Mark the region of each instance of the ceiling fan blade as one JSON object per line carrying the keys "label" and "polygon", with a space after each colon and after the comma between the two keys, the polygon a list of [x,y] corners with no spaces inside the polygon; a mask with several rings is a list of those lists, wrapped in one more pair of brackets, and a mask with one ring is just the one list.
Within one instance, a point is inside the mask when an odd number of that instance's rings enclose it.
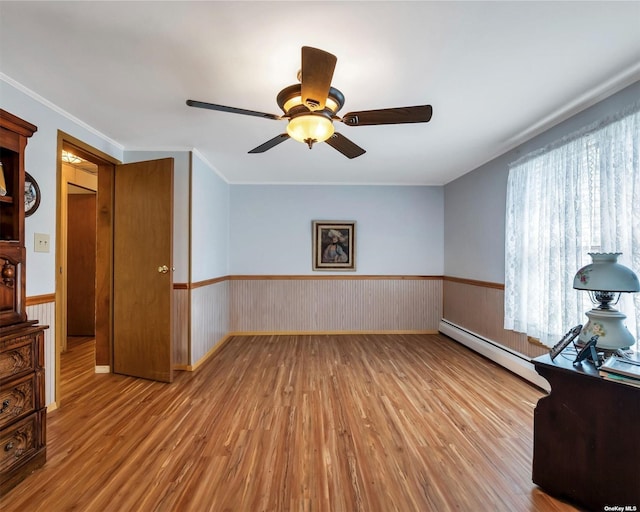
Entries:
{"label": "ceiling fan blade", "polygon": [[325,106],[337,60],[336,56],[322,50],[304,46],[302,50],[301,85],[302,102],[312,111],[323,110]]}
{"label": "ceiling fan blade", "polygon": [[345,124],[349,126],[378,125],[388,124],[421,123],[428,122],[432,116],[432,105],[420,105],[422,106],[404,107],[363,111],[355,112],[350,112],[344,115],[341,121]]}
{"label": "ceiling fan blade", "polygon": [[328,139],[325,142],[338,151],[350,159],[360,156],[366,152],[365,150],[358,146],[350,140],[339,133],[334,131],[334,134]]}
{"label": "ceiling fan blade", "polygon": [[207,109],[231,113],[247,115],[259,117],[276,120],[280,120],[284,118],[274,114],[265,113],[251,110],[243,109],[221,105],[191,100],[187,100],[186,103],[188,106]]}
{"label": "ceiling fan blade", "polygon": [[255,153],[262,153],[268,150],[290,138],[288,133],[282,133],[248,152],[252,154]]}

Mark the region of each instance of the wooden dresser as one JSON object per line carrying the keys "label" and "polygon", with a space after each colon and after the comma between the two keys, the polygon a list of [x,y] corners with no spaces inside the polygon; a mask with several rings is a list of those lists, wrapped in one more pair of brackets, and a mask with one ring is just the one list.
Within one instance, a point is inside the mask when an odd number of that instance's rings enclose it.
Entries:
{"label": "wooden dresser", "polygon": [[586,361],[574,366],[572,360],[575,356],[568,359],[561,354],[552,361],[548,353],[533,360],[536,371],[551,384],[551,393],[539,400],[534,412],[533,482],[550,494],[565,499],[590,511],[618,510],[628,512],[640,510],[640,437],[637,430],[640,425],[640,388],[603,379],[592,363]]}
{"label": "wooden dresser", "polygon": [[0,330],[0,496],[46,462],[46,416],[44,366],[44,327],[33,325],[35,321],[17,326],[16,330],[6,329]]}
{"label": "wooden dresser", "polygon": [[28,139],[37,130],[35,126],[5,111],[0,109],[0,241],[0,496],[46,462],[46,421],[44,363],[44,331],[47,326],[37,326],[38,321],[27,319],[25,298],[26,282],[26,256],[24,231],[25,215],[25,179],[24,154]]}

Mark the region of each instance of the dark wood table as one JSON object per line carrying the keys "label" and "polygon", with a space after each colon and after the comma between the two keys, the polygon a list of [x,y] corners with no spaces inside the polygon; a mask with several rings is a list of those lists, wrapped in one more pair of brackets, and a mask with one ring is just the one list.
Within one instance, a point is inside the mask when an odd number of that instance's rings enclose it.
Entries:
{"label": "dark wood table", "polygon": [[549,355],[544,355],[533,360],[536,371],[551,384],[551,393],[539,400],[534,412],[533,482],[550,494],[564,499],[590,511],[603,511],[640,512],[640,388],[603,379],[593,364],[587,361],[574,366],[575,355],[560,354],[552,361]]}

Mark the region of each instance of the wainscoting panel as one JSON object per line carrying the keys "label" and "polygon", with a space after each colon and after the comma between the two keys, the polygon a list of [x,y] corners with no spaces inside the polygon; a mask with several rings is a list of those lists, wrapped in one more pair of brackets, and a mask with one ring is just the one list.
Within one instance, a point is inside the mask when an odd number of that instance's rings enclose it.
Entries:
{"label": "wainscoting panel", "polygon": [[48,329],[44,331],[45,344],[45,402],[47,406],[52,404],[56,401],[55,392],[56,362],[55,347],[55,302],[42,302],[36,301],[36,303],[31,305],[27,305],[26,310],[27,316],[29,320],[38,320],[40,325],[49,325]]}
{"label": "wainscoting panel", "polygon": [[172,327],[173,361],[174,365],[178,368],[188,365],[189,343],[189,290],[187,286],[174,286],[173,292]]}
{"label": "wainscoting panel", "polygon": [[267,279],[234,279],[230,281],[231,332],[373,332],[437,332],[439,321],[442,315],[442,278],[406,277],[390,278],[386,276],[361,278],[353,277],[343,279],[336,275],[326,279],[310,278],[279,278],[271,276]]}
{"label": "wainscoting panel", "polygon": [[486,283],[467,282],[445,278],[443,291],[444,305],[444,311],[443,318],[450,322],[498,343],[525,356],[533,358],[548,352],[548,348],[530,342],[525,334],[503,329],[504,321],[504,291],[502,287]]}
{"label": "wainscoting panel", "polygon": [[225,338],[229,331],[229,294],[230,282],[226,280],[221,280],[208,285],[191,288],[191,356],[188,365],[193,365],[197,363],[211,351],[219,342]]}

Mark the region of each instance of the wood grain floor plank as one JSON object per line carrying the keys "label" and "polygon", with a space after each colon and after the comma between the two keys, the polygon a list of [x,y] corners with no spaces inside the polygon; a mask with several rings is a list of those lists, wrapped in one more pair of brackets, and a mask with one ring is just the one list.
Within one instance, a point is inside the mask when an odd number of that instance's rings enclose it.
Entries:
{"label": "wood grain floor plank", "polygon": [[48,415],[48,459],[46,465],[0,499],[2,512],[62,511],[299,512],[444,512],[449,511],[570,512],[576,509],[545,494],[531,482],[533,408],[543,392],[451,340],[439,335],[403,335],[279,336],[236,336],[195,372],[179,372],[171,385],[93,371],[93,341],[78,339],[62,357],[62,407]]}

